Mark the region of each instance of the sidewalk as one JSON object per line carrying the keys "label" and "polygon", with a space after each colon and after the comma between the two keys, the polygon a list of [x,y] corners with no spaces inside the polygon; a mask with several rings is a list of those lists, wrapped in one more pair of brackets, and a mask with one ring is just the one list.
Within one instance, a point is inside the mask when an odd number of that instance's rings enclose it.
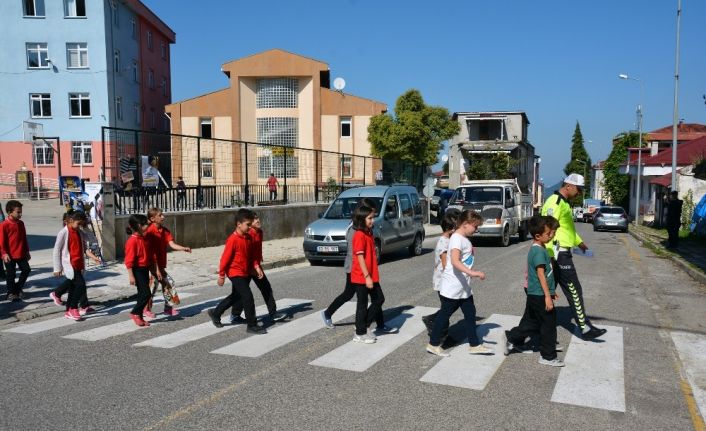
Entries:
{"label": "sidewalk", "polygon": [[[63,307],[56,306],[48,296],[50,291],[62,280],[52,276],[51,249],[43,249],[32,253],[32,272],[25,288],[25,302],[12,303],[5,300],[0,302],[0,325],[26,320],[64,311]],[[176,252],[169,253],[167,270],[174,280],[178,291],[195,289],[204,284],[215,283],[218,266],[223,246],[194,249],[192,253]],[[129,285],[126,272],[122,262],[111,262],[105,267],[89,266],[86,275],[89,301],[93,305],[110,305],[127,300],[136,294],[135,287]],[[306,262],[302,246],[304,237],[294,237],[263,242],[264,270]],[[441,235],[440,226],[426,224],[425,229],[427,238]]]}
{"label": "sidewalk", "polygon": [[681,240],[678,247],[674,249],[666,249],[667,235],[666,230],[642,226],[635,227],[631,224],[629,232],[636,238],[641,241],[659,255],[666,257],[672,260],[676,265],[680,267],[695,280],[706,285],[706,248],[703,244],[699,244],[692,241]]}

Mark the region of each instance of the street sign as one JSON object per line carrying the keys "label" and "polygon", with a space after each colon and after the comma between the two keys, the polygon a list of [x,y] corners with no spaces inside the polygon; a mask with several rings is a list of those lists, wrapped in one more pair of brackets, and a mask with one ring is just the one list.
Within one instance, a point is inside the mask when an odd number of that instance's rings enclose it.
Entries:
{"label": "street sign", "polygon": [[434,189],[436,182],[434,178],[429,176],[426,180],[425,185],[423,189],[423,193],[425,197],[429,198],[433,196],[434,194]]}

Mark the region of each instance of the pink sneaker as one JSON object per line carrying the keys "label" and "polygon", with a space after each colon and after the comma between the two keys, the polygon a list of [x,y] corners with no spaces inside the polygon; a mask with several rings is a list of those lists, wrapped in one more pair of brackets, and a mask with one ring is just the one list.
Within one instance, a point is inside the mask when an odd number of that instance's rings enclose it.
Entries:
{"label": "pink sneaker", "polygon": [[80,308],[79,311],[80,315],[86,315],[95,313],[95,309],[94,309],[90,306],[88,306],[84,308]]}
{"label": "pink sneaker", "polygon": [[172,316],[177,316],[179,315],[179,311],[173,308],[169,307],[165,307],[164,312],[165,315]]}
{"label": "pink sneaker", "polygon": [[61,306],[65,305],[63,301],[61,299],[55,292],[51,292],[49,295],[50,297],[57,306]]}
{"label": "pink sneaker", "polygon": [[143,320],[142,316],[136,315],[131,313],[130,315],[131,319],[135,322],[136,325],[141,327],[144,326],[149,326],[149,323]]}
{"label": "pink sneaker", "polygon": [[155,319],[156,317],[156,315],[150,310],[145,309],[144,311],[143,309],[143,318],[151,319]]}
{"label": "pink sneaker", "polygon": [[64,317],[71,320],[80,321],[84,320],[79,313],[78,309],[74,308],[70,309],[65,312]]}

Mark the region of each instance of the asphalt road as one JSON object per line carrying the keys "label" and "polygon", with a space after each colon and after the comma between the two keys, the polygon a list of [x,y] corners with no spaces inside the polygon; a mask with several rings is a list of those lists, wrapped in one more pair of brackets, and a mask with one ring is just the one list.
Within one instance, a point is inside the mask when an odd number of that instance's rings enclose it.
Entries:
{"label": "asphalt road", "polygon": [[[586,241],[597,252],[594,258],[574,257],[584,288],[587,311],[596,325],[610,327],[612,335],[622,332],[621,341],[586,346],[573,341],[566,299],[559,300],[559,342],[572,354],[587,368],[578,374],[604,373],[609,387],[624,392],[624,408],[598,408],[552,401],[562,370],[537,364],[538,353],[509,355],[481,390],[419,380],[443,360],[425,352],[426,332],[411,331],[415,319],[406,319],[400,334],[381,336],[376,346],[392,344],[406,333],[410,337],[363,371],[344,370],[335,367],[354,358],[339,355],[333,368],[309,364],[350,342],[353,334],[352,317],[348,317],[333,330],[301,327],[301,333],[287,332],[282,346],[257,356],[257,345],[279,336],[274,329],[242,348],[242,356],[210,353],[215,350],[250,337],[243,327],[234,327],[169,349],[134,345],[208,322],[204,307],[215,305],[213,301],[187,309],[188,305],[221,298],[226,290],[213,284],[183,290],[195,295],[184,299],[183,318],[90,342],[80,333],[95,328],[95,338],[105,337],[119,323],[128,320],[126,314],[113,314],[30,334],[5,331],[58,318],[54,316],[0,328],[0,361],[3,365],[0,388],[3,397],[0,430],[90,430],[313,429],[532,429],[693,430],[699,409],[689,391],[685,369],[670,335],[676,331],[703,338],[706,333],[704,318],[706,291],[663,259],[657,258],[627,234],[589,232],[586,225],[578,225]],[[474,285],[479,322],[494,315],[521,316],[525,300],[521,289],[529,240],[502,248],[476,241],[476,268],[486,272],[487,280]],[[438,299],[430,287],[434,239],[427,239],[423,256],[409,259],[403,252],[387,260],[381,267],[381,283],[386,296],[385,313],[387,320],[411,315],[416,307],[438,307]],[[323,309],[342,289],[344,282],[341,266],[297,266],[268,273],[277,297],[314,300],[310,306],[299,306],[289,322],[274,326],[283,328]],[[481,374],[474,361],[462,348],[451,355],[469,363],[453,373]],[[579,400],[592,397],[591,387],[568,385]],[[460,310],[452,319],[451,333],[461,339]],[[255,292],[258,306],[263,302]]]}

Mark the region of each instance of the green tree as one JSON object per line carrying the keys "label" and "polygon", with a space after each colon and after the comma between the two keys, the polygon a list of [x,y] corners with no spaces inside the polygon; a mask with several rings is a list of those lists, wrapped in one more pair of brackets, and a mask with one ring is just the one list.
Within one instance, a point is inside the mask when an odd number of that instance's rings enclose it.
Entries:
{"label": "green tree", "polygon": [[466,173],[469,180],[508,179],[512,177],[511,172],[512,168],[517,164],[517,161],[512,159],[509,154],[501,152],[485,154],[472,154],[462,149],[463,157],[469,162]]}
{"label": "green tree", "polygon": [[639,134],[632,132],[619,134],[614,141],[613,147],[609,156],[605,161],[603,173],[604,174],[603,185],[610,200],[615,205],[620,206],[627,210],[629,205],[629,192],[630,182],[629,175],[622,173],[620,166],[626,162],[628,155],[628,147],[637,147],[639,142]]}
{"label": "green tree", "polygon": [[579,122],[577,121],[574,133],[572,138],[571,157],[564,169],[564,174],[577,173],[583,175],[585,179],[584,196],[582,197],[587,197],[590,192],[592,183],[591,172],[591,167],[592,165],[590,157],[584,146],[584,139],[580,127]]}
{"label": "green tree", "polygon": [[386,159],[405,161],[417,166],[427,166],[435,164],[438,159],[438,154],[442,147],[442,142],[451,138],[461,130],[458,122],[452,120],[447,109],[442,107],[426,105],[419,90],[411,89],[406,92],[397,99],[394,112],[394,116],[389,113],[372,116],[368,129],[368,139],[371,143],[371,151],[373,155]]}

